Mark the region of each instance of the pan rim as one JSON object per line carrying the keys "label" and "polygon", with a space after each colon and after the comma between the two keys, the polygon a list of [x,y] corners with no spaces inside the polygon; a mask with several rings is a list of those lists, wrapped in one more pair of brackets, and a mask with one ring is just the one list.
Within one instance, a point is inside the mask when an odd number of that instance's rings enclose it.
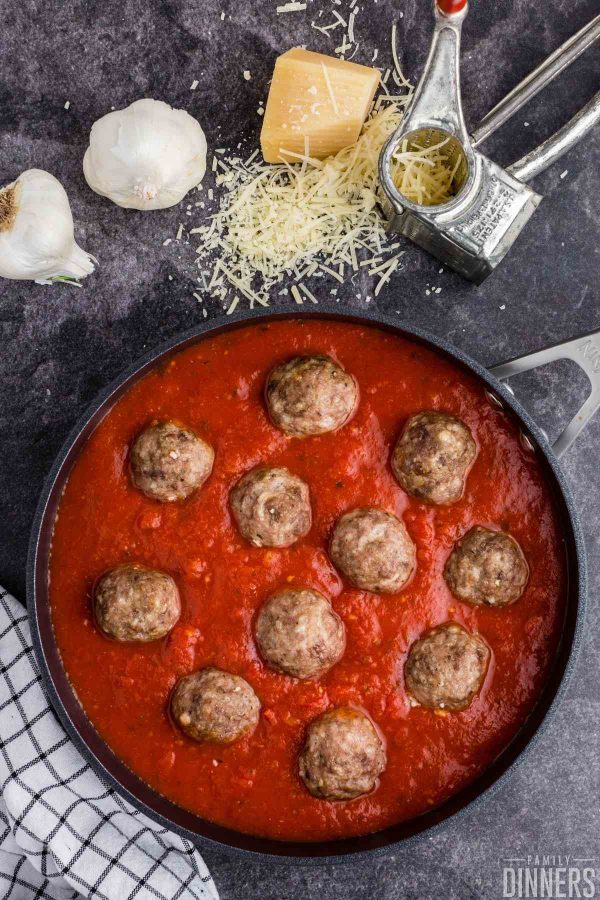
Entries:
{"label": "pan rim", "polygon": [[[581,526],[570,486],[549,444],[545,434],[510,391],[478,362],[448,341],[395,317],[373,310],[341,309],[336,305],[324,303],[314,310],[282,309],[244,310],[224,321],[222,317],[206,321],[171,338],[144,354],[113,380],[88,404],[65,439],[43,484],[32,526],[27,563],[27,601],[33,644],[44,687],[65,730],[96,774],[145,815],[200,848],[221,849],[251,859],[283,864],[314,865],[357,861],[410,845],[436,832],[499,791],[538,743],[551,722],[563,698],[574,669],[582,641],[587,595],[587,572],[585,546]],[[46,576],[46,556],[39,550],[54,521],[55,509],[50,503],[61,493],[79,448],[121,395],[164,358],[210,336],[255,323],[280,319],[320,319],[360,323],[389,330],[416,340],[448,356],[474,374],[509,408],[541,454],[554,482],[555,493],[566,509],[565,548],[571,547],[573,577],[568,588],[567,615],[574,603],[574,617],[568,646],[564,646],[567,621],[550,676],[532,712],[510,744],[476,780],[434,810],[408,822],[425,821],[432,817],[431,823],[406,836],[392,836],[405,823],[369,835],[320,843],[277,841],[227,829],[195,816],[153,790],[121,762],[87,719],[62,665],[52,630],[43,619],[47,591],[38,590],[41,575]],[[138,783],[134,789],[152,794],[151,799],[205,825],[214,834],[202,834],[162,813],[122,783],[123,771]],[[110,759],[110,767],[91,746],[74,721],[66,703],[83,711],[87,726]],[[70,694],[65,702],[51,669],[57,659]],[[485,778],[508,754],[509,760],[491,780]],[[524,735],[529,724],[539,717],[530,735]],[[468,798],[451,809],[464,794]],[[115,775],[114,768],[121,769],[121,777]],[[53,651],[56,658],[51,662],[48,655]],[[558,677],[555,687],[550,683]]]}

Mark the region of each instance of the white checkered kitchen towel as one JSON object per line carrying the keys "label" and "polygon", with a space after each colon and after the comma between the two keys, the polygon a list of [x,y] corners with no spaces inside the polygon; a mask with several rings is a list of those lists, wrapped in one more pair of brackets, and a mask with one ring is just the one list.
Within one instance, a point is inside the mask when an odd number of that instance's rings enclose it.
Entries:
{"label": "white checkered kitchen towel", "polygon": [[218,900],[218,892],[203,860],[191,844],[155,824],[135,810],[93,772],[70,741],[49,704],[43,690],[31,644],[30,631],[26,613],[13,598],[0,588],[0,897],[6,900],[88,897],[109,900]]}

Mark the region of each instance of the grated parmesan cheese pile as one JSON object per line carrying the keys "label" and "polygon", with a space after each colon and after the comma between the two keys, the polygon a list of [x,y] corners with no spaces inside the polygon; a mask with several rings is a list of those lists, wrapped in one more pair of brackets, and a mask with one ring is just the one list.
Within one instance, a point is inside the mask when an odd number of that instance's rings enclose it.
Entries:
{"label": "grated parmesan cheese pile", "polygon": [[385,236],[383,220],[376,201],[378,159],[383,144],[400,122],[402,111],[397,101],[382,103],[365,125],[358,142],[324,161],[300,156],[297,164],[268,165],[262,162],[255,152],[249,160],[232,159],[217,178],[217,184],[227,187],[218,210],[210,224],[191,230],[201,238],[197,261],[202,271],[209,264],[210,277],[204,287],[224,299],[232,286],[251,302],[265,304],[272,288],[287,276],[298,283],[290,291],[298,303],[303,295],[314,300],[302,280],[321,273],[343,283],[348,275],[365,267],[369,275],[380,275],[375,290],[376,296],[399,264],[398,243],[390,244]]}
{"label": "grated parmesan cheese pile", "polygon": [[[317,302],[315,279],[329,280],[330,294],[337,298],[338,285],[357,282],[357,296],[370,300],[369,291],[377,296],[396,270],[401,270],[402,242],[388,239],[377,201],[379,154],[386,140],[398,126],[414,90],[401,71],[396,49],[396,25],[391,28],[393,68],[382,70],[381,92],[356,144],[325,160],[310,158],[308,145],[303,155],[288,153],[291,162],[276,165],[264,163],[257,148],[245,161],[240,155],[228,155],[224,148],[216,150],[211,164],[218,192],[208,188],[209,206],[217,210],[208,217],[208,223],[189,230],[189,235],[199,240],[195,255],[199,273],[198,282],[203,291],[219,299],[230,315],[243,297],[252,309],[256,304],[267,306],[272,292],[292,296],[296,303]],[[427,149],[403,146],[393,161],[405,195],[422,203],[439,203],[454,175],[448,168],[448,159],[441,144]],[[348,23],[334,11],[335,21],[329,25],[311,24],[328,35],[338,26],[347,28],[353,41],[334,50],[343,59],[355,38],[351,26],[358,11],[353,1]],[[291,11],[297,4],[288,4],[277,11]],[[182,225],[176,239],[182,238]],[[201,294],[193,294],[202,303]]]}

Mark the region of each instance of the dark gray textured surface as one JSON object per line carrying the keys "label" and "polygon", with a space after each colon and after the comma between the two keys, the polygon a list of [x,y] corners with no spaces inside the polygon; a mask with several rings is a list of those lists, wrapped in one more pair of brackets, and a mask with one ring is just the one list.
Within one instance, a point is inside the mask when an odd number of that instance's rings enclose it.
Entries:
{"label": "dark gray textured surface", "polygon": [[[0,468],[0,582],[23,597],[27,535],[41,483],[67,431],[96,391],[143,351],[201,319],[201,308],[195,299],[191,249],[161,243],[175,233],[183,213],[177,209],[143,214],[119,209],[87,190],[80,167],[89,129],[96,117],[143,96],[154,96],[186,109],[201,120],[211,146],[235,146],[242,137],[255,142],[261,124],[256,115],[277,53],[299,42],[326,52],[336,45],[309,27],[321,7],[330,10],[332,0],[313,0],[306,12],[276,16],[276,0],[103,0],[3,0],[0,36],[0,183],[8,182],[27,167],[44,167],[60,178],[70,195],[80,244],[99,258],[101,266],[81,290],[4,282],[0,283],[2,464]],[[493,898],[502,896],[501,857],[540,853],[595,857],[600,869],[600,741],[598,572],[599,550],[597,498],[600,485],[600,415],[564,459],[582,515],[590,559],[591,593],[587,640],[568,696],[547,735],[507,787],[485,805],[416,846],[373,862],[317,869],[268,868],[212,852],[206,854],[224,899],[379,898]],[[404,270],[378,298],[377,305],[452,341],[484,363],[491,363],[600,326],[598,262],[600,136],[598,132],[535,183],[546,199],[503,265],[482,287],[475,289],[408,244]],[[512,0],[489,3],[474,2],[465,30],[463,76],[467,117],[473,123],[536,63],[599,10],[596,0]],[[590,51],[485,147],[499,162],[510,163],[565,121],[598,89],[598,49]],[[427,0],[359,0],[355,29],[361,47],[355,59],[370,63],[374,46],[388,65],[390,25],[395,18],[405,73],[415,79],[426,52],[430,27]],[[523,378],[517,388],[527,405],[554,436],[584,397],[586,379],[565,363]],[[223,314],[217,302],[205,298],[210,316]],[[358,304],[354,291],[347,291],[346,305]],[[425,295],[431,285],[443,287],[441,294]],[[243,81],[242,69],[252,70],[252,81]]]}

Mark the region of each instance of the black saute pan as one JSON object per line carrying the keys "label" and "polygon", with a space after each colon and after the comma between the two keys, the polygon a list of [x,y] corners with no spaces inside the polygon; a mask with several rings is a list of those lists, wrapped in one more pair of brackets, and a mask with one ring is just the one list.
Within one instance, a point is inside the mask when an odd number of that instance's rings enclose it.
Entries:
{"label": "black saute pan", "polygon": [[[335,861],[384,851],[400,842],[406,842],[431,829],[497,790],[538,740],[564,692],[581,639],[586,598],[586,570],[584,545],[579,521],[570,489],[558,459],[600,404],[600,331],[496,367],[489,371],[442,339],[433,337],[395,319],[374,312],[345,314],[322,304],[317,311],[246,311],[231,319],[205,323],[149,353],[104,390],[89,407],[66,440],[45,483],[33,525],[28,558],[27,591],[34,645],[46,690],[59,717],[77,747],[97,772],[139,810],[201,847],[207,840],[243,853],[261,854],[275,860],[304,863]],[[308,316],[341,319],[373,325],[413,339],[445,355],[474,374],[486,388],[492,401],[504,407],[520,426],[523,441],[537,454],[561,514],[568,573],[568,599],[562,636],[548,681],[536,706],[512,742],[480,777],[441,805],[416,818],[374,834],[345,840],[317,843],[282,842],[247,835],[210,823],[170,802],[139,779],[113,753],[87,719],[64,672],[54,638],[48,596],[48,563],[54,520],[60,497],[73,465],[94,428],[132,384],[175,353],[202,339],[252,322],[286,317],[300,319]],[[582,366],[592,384],[591,396],[552,448],[545,435],[501,381],[507,377],[566,356]]]}

